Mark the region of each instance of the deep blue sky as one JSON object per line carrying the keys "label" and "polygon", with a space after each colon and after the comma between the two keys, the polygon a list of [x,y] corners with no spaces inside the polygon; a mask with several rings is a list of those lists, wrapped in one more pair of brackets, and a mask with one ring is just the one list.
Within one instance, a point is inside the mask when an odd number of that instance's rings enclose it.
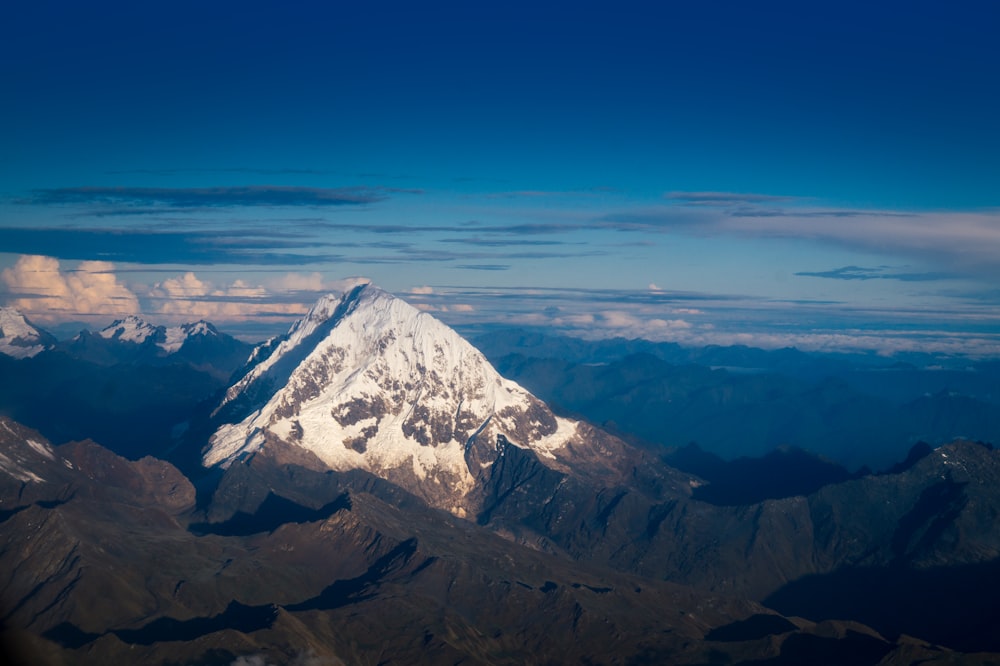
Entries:
{"label": "deep blue sky", "polygon": [[153,320],[205,316],[223,325],[276,327],[340,278],[363,275],[460,325],[498,320],[553,325],[582,333],[640,335],[685,341],[837,348],[929,348],[996,353],[1000,320],[1000,6],[986,2],[738,2],[574,4],[482,3],[68,3],[39,2],[4,8],[0,28],[0,269],[0,298],[43,322],[109,319],[136,308]]}

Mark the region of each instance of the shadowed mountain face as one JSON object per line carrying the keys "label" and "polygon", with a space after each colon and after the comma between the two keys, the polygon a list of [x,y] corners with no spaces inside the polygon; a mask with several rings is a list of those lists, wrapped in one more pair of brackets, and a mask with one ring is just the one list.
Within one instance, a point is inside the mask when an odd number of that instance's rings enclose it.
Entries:
{"label": "shadowed mountain face", "polygon": [[207,413],[209,400],[225,387],[231,374],[246,362],[251,346],[218,331],[205,321],[171,328],[150,325],[133,316],[96,333],[83,332],[70,341],[52,342],[29,358],[13,358],[0,352],[0,413],[39,430],[54,443],[92,438],[126,457],[136,459],[149,454],[170,457],[186,431],[202,412]]}
{"label": "shadowed mountain face", "polygon": [[201,509],[193,507],[193,489],[171,466],[153,461],[129,462],[93,444],[52,448],[37,434],[5,421],[3,445],[22,470],[35,469],[39,480],[5,486],[3,500],[22,507],[0,523],[0,570],[20,573],[3,581],[4,640],[14,656],[28,663],[81,664],[139,660],[143,663],[229,663],[256,655],[270,663],[290,663],[308,657],[338,663],[440,664],[444,663],[774,663],[910,663],[909,658],[962,664],[963,655],[908,639],[887,639],[861,624],[784,618],[753,602],[524,547],[486,527],[428,508],[420,499],[366,472],[319,471],[286,462],[280,447],[229,467]]}
{"label": "shadowed mountain face", "polygon": [[[727,461],[694,445],[650,455],[588,424],[557,416],[527,391],[498,375],[479,353],[440,324],[369,285],[321,303],[286,336],[259,348],[225,391],[189,414],[186,435],[169,439],[169,455],[185,469],[149,456],[153,441],[128,432],[130,461],[88,440],[53,446],[37,431],[0,416],[0,613],[3,640],[23,663],[298,663],[312,659],[336,663],[876,664],[987,663],[1000,649],[990,623],[998,593],[995,568],[1000,553],[1000,459],[990,447],[966,441],[920,448],[881,475],[857,474],[796,448]],[[649,362],[611,375],[621,392],[648,386]],[[103,336],[129,343],[150,331],[133,320]],[[141,412],[124,403],[113,423],[123,430],[139,423]],[[844,395],[843,385],[827,382],[816,395]],[[716,395],[748,408],[723,382]],[[711,381],[718,371],[701,369],[693,382]],[[47,351],[17,364],[42,362]],[[212,467],[191,465],[201,455]]]}

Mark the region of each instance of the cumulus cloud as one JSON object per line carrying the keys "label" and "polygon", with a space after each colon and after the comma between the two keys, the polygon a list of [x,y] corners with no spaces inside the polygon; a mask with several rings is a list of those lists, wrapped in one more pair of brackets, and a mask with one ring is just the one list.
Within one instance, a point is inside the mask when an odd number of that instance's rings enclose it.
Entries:
{"label": "cumulus cloud", "polygon": [[197,318],[223,320],[238,320],[260,315],[302,315],[306,310],[309,304],[298,302],[278,302],[266,288],[260,285],[253,285],[238,279],[227,285],[215,285],[198,277],[191,271],[180,276],[164,280],[151,288],[148,295],[156,313],[185,321]]}
{"label": "cumulus cloud", "polygon": [[139,302],[135,293],[119,282],[112,263],[101,261],[82,261],[74,271],[63,271],[55,258],[35,255],[24,255],[11,267],[4,270],[0,277],[11,295],[10,304],[34,318],[45,321],[69,317],[85,317],[99,315],[115,315],[139,313]]}
{"label": "cumulus cloud", "polygon": [[433,287],[425,285],[411,288],[409,293],[415,295],[426,295],[434,293]]}
{"label": "cumulus cloud", "polygon": [[436,305],[428,303],[413,303],[414,307],[424,312],[433,313],[468,313],[476,311],[473,305],[467,304],[442,304]]}
{"label": "cumulus cloud", "polygon": [[307,274],[293,273],[289,273],[279,278],[275,281],[278,288],[290,291],[309,291],[318,292],[322,291],[326,288],[322,274],[315,272]]}

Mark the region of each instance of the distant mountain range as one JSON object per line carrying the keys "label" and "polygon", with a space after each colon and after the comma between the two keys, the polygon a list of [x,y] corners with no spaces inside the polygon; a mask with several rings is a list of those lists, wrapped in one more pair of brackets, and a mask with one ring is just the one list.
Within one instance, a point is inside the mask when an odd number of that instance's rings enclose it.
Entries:
{"label": "distant mountain range", "polygon": [[[1000,635],[993,621],[1000,610],[1000,455],[987,443],[956,439],[938,447],[916,442],[880,473],[846,468],[809,451],[812,440],[754,457],[723,457],[700,445],[653,445],[643,429],[657,418],[666,431],[686,414],[669,403],[722,405],[706,420],[737,419],[727,432],[752,432],[772,403],[808,419],[875,403],[836,376],[814,382],[802,373],[738,373],[671,363],[654,355],[607,358],[602,364],[506,354],[510,369],[590,410],[651,418],[598,429],[565,405],[553,410],[539,396],[497,372],[482,353],[446,326],[371,284],[322,299],[286,334],[243,352],[224,381],[225,338],[203,323],[172,334],[134,318],[28,356],[0,359],[5,388],[0,394],[0,428],[0,634],[12,663],[93,664],[115,663],[658,664],[980,664],[1000,661]],[[181,355],[191,340],[201,340],[203,356]],[[748,450],[720,435],[732,452]]]}
{"label": "distant mountain range", "polygon": [[649,449],[675,449],[695,441],[701,448],[728,459],[761,456],[779,447],[799,447],[851,468],[883,469],[902,459],[913,445],[921,441],[937,445],[958,438],[1000,441],[1000,365],[995,361],[950,360],[952,369],[941,368],[939,357],[923,357],[924,367],[878,357],[806,354],[793,350],[764,351],[741,348],[710,348],[683,350],[674,345],[621,341],[585,341],[506,331],[477,339],[500,372],[531,390],[560,414],[584,418]]}
{"label": "distant mountain range", "polygon": [[231,374],[245,363],[253,346],[220,332],[205,321],[175,327],[153,326],[134,316],[118,321],[95,333],[84,331],[69,340],[58,341],[10,308],[0,308],[0,322],[14,321],[17,326],[4,325],[0,351],[25,348],[19,341],[37,341],[30,346],[31,354],[0,354],[0,413],[37,429],[54,442],[94,438],[121,454],[135,459],[151,453],[162,456],[177,443],[178,434],[186,429],[199,404],[213,397],[228,381]]}

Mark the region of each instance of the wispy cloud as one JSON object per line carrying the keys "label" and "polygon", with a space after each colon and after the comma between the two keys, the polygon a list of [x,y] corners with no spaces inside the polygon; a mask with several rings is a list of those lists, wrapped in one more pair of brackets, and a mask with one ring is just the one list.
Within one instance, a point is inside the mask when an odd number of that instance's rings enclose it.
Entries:
{"label": "wispy cloud", "polygon": [[611,194],[617,192],[616,189],[608,187],[595,187],[591,188],[570,190],[517,190],[498,192],[494,192],[486,194],[486,198],[497,199],[531,199],[575,197],[586,197],[604,194]]}
{"label": "wispy cloud", "polygon": [[578,242],[574,242],[559,240],[515,239],[505,238],[486,238],[474,237],[472,238],[455,238],[441,239],[440,242],[462,244],[475,246],[490,247],[534,246],[549,246],[573,244],[581,244]]}
{"label": "wispy cloud", "polygon": [[235,174],[276,175],[329,175],[334,173],[328,170],[296,168],[263,168],[241,167],[220,167],[218,168],[173,168],[151,169],[128,169],[110,170],[103,172],[109,175],[129,175],[134,174],[143,175],[166,176],[196,174],[228,173]]}
{"label": "wispy cloud", "polygon": [[656,234],[682,233],[699,237],[724,236],[743,238],[803,240],[821,244],[833,244],[855,250],[924,261],[942,268],[944,272],[1000,276],[1000,211],[958,212],[923,212],[835,209],[795,206],[768,207],[744,206],[734,209],[721,205],[693,207],[666,205],[602,215],[596,222],[606,228],[626,232]]}
{"label": "wispy cloud", "polygon": [[87,186],[36,190],[30,197],[17,201],[22,204],[35,205],[87,204],[142,206],[159,206],[172,208],[239,207],[355,206],[371,204],[384,200],[391,193],[406,193],[417,194],[421,191],[379,187],[357,187],[323,188],[268,185],[254,185],[235,187],[179,188],[135,187],[105,187]]}
{"label": "wispy cloud", "polygon": [[342,256],[335,253],[318,253],[313,250],[319,247],[330,247],[330,243],[299,235],[292,231],[236,230],[166,232],[160,231],[126,230],[115,228],[91,229],[0,227],[0,245],[6,253],[42,255],[69,260],[103,260],[147,264],[179,263],[190,264],[294,265],[335,261]]}
{"label": "wispy cloud", "polygon": [[846,266],[826,271],[803,271],[795,273],[796,276],[814,277],[843,280],[870,280],[875,279],[896,280],[908,282],[929,281],[948,279],[954,276],[945,273],[929,272],[895,272],[886,266],[870,268],[855,266]]}
{"label": "wispy cloud", "polygon": [[[749,296],[655,290],[502,288],[472,289],[455,286],[437,287],[421,301],[424,309],[435,312],[448,323],[472,334],[501,325],[522,327],[586,338],[642,338],[691,346],[716,345],[743,345],[766,348],[795,347],[804,350],[835,352],[875,352],[886,355],[909,352],[925,352],[992,357],[1000,353],[1000,335],[996,332],[1000,314],[976,304],[956,304],[938,311],[922,308],[860,308],[853,304],[819,300],[778,301]],[[455,300],[475,306],[473,312],[461,313],[448,310],[447,305]],[[775,325],[775,319],[788,322],[784,325]]]}
{"label": "wispy cloud", "polygon": [[455,268],[480,271],[503,271],[508,270],[512,267],[509,265],[493,264],[463,264],[461,265],[456,265]]}
{"label": "wispy cloud", "polygon": [[795,197],[769,195],[752,193],[742,193],[707,191],[695,192],[673,191],[663,195],[665,199],[687,205],[708,205],[712,206],[727,205],[752,204],[794,201]]}

